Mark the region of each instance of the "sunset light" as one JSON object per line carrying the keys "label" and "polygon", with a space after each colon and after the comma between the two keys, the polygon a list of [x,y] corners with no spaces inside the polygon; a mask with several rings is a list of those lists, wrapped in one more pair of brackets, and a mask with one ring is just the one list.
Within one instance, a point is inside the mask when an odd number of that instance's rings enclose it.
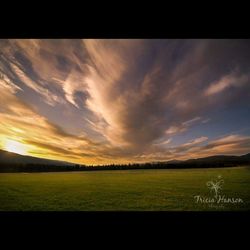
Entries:
{"label": "sunset light", "polygon": [[23,144],[19,142],[11,140],[6,140],[5,144],[5,148],[7,151],[19,154],[24,155],[27,153],[27,147]]}

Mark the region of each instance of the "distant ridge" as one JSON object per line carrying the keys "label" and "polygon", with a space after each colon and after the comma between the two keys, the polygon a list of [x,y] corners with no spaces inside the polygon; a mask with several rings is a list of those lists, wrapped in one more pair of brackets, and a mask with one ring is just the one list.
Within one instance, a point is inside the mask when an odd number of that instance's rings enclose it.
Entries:
{"label": "distant ridge", "polygon": [[35,157],[30,156],[26,156],[15,153],[10,152],[6,151],[0,149],[0,163],[3,164],[39,164],[56,165],[60,165],[64,166],[67,165],[71,165],[74,163],[70,163],[62,161],[52,160]]}
{"label": "distant ridge", "polygon": [[[246,164],[250,165],[250,153],[247,154],[239,156],[227,155],[217,155],[200,158],[190,159],[174,163],[176,166],[188,168],[191,167],[205,167],[203,168],[209,167],[207,168],[214,167],[228,167]],[[170,160],[169,162],[166,162],[166,165],[171,165],[173,164]]]}
{"label": "distant ridge", "polygon": [[177,164],[182,162],[184,161],[174,159],[169,161],[165,162],[168,164]]}
{"label": "distant ridge", "polygon": [[36,172],[79,171],[113,170],[152,169],[167,169],[200,168],[218,168],[225,167],[246,166],[250,166],[250,153],[243,155],[239,156],[227,155],[216,155],[202,158],[190,159],[181,161],[176,159],[168,161],[162,162],[135,163],[127,164],[114,164],[94,166],[83,165],[61,161],[52,160],[37,158],[38,157],[25,156],[14,153],[11,153],[0,149],[0,172]]}
{"label": "distant ridge", "polygon": [[247,154],[239,156],[227,155],[218,155],[210,156],[202,158],[189,159],[185,161],[183,161],[184,163],[201,162],[219,162],[223,161],[232,162],[241,160],[246,159],[250,160],[250,153]]}

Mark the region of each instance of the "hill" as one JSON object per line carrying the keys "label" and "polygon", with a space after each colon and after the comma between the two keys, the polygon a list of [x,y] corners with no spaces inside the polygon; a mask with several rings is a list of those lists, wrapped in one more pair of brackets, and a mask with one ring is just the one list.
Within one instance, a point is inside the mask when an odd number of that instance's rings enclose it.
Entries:
{"label": "hill", "polygon": [[19,154],[8,152],[9,151],[0,150],[0,172],[40,172],[61,171],[70,171],[75,170],[80,167],[76,165],[75,164],[62,161],[59,161],[46,159],[35,157],[28,156],[24,156]]}
{"label": "hill", "polygon": [[18,154],[2,150],[0,150],[0,163],[3,164],[39,164],[58,165],[72,165],[72,163],[65,162],[61,161],[52,160],[40,158],[37,157],[25,156]]}
{"label": "hill", "polygon": [[163,162],[136,163],[128,164],[114,164],[94,166],[90,166],[82,165],[60,161],[51,160],[38,158],[37,157],[25,156],[14,153],[11,153],[0,149],[0,172],[38,172],[61,171],[84,171],[107,170],[118,170],[141,169],[170,169],[193,168],[211,168],[230,167],[246,165],[250,165],[250,153],[240,156],[236,156],[218,155],[201,158],[193,159],[189,159],[184,161],[174,160]]}

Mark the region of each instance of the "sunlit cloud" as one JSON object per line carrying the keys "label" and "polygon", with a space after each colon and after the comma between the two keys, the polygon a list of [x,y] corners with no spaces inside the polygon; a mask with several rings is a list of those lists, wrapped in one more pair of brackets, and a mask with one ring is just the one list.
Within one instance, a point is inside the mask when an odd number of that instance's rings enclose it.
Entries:
{"label": "sunlit cloud", "polygon": [[207,140],[209,138],[204,136],[202,137],[201,137],[191,140],[191,141],[184,144],[182,145],[186,146],[190,146],[194,145],[199,144]]}
{"label": "sunlit cloud", "polygon": [[238,75],[234,72],[222,77],[218,82],[213,83],[209,86],[205,92],[206,95],[213,95],[221,92],[229,88],[230,87],[239,87],[246,83],[250,81],[250,79],[248,75],[244,74],[242,75]]}
{"label": "sunlit cloud", "polygon": [[201,120],[201,117],[196,117],[192,119],[187,121],[183,122],[183,125],[187,126],[191,125],[200,120]]}

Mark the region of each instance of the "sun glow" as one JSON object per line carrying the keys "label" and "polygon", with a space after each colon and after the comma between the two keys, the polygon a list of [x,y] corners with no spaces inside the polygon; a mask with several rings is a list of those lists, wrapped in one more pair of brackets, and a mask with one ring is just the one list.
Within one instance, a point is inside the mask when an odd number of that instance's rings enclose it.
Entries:
{"label": "sun glow", "polygon": [[4,146],[7,151],[19,154],[24,155],[27,153],[27,147],[23,144],[19,142],[7,139],[5,143],[5,146]]}

